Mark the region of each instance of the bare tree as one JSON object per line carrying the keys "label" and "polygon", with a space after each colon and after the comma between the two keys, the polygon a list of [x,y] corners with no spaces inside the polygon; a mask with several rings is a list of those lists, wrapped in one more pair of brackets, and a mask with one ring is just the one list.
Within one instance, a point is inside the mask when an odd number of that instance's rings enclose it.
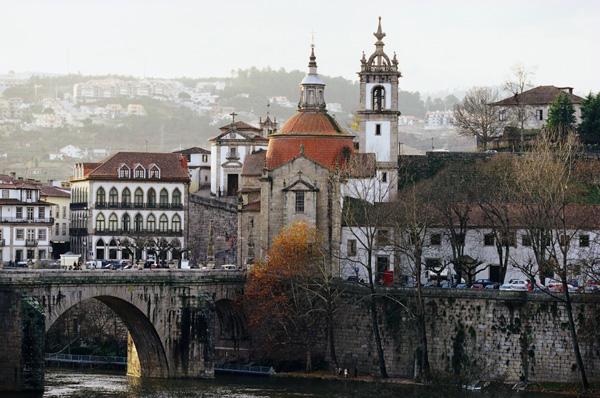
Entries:
{"label": "bare tree", "polygon": [[476,87],[469,90],[461,103],[455,105],[453,115],[454,120],[453,124],[458,130],[459,134],[466,136],[474,136],[485,151],[489,142],[502,134],[504,123],[500,116],[500,108],[489,105],[498,100],[498,91],[493,89],[484,87]]}
{"label": "bare tree", "polygon": [[524,147],[524,125],[530,114],[526,104],[522,100],[522,94],[527,90],[533,86],[532,80],[534,73],[520,64],[512,66],[511,75],[504,83],[504,89],[514,96],[516,106],[511,114],[512,121],[518,126],[520,133],[520,150],[523,151]]}
{"label": "bare tree", "polygon": [[390,186],[394,186],[394,182],[388,180],[384,182],[377,176],[375,166],[375,158],[366,154],[355,154],[349,159],[344,168],[333,176],[334,184],[343,183],[342,192],[343,198],[341,202],[342,223],[344,230],[355,245],[352,250],[348,247],[336,254],[343,268],[351,268],[356,274],[365,274],[368,294],[363,298],[367,301],[376,348],[381,378],[388,378],[379,322],[380,315],[377,300],[386,296],[378,287],[381,282],[382,275],[376,269],[376,264],[375,260],[378,253],[390,253],[391,247],[391,233],[393,209],[387,202]]}
{"label": "bare tree", "polygon": [[566,310],[573,349],[583,388],[587,390],[589,385],[580,350],[576,324],[574,319],[571,296],[568,287],[569,278],[577,271],[573,255],[573,242],[592,220],[597,220],[596,207],[579,204],[581,199],[576,176],[577,165],[581,159],[579,155],[580,147],[576,136],[572,133],[565,137],[560,137],[546,130],[533,145],[532,150],[516,161],[516,184],[519,191],[520,224],[527,230],[534,252],[534,260],[520,266],[533,280],[536,276],[543,281],[546,273],[557,276],[562,286],[560,296],[555,296],[562,301]]}

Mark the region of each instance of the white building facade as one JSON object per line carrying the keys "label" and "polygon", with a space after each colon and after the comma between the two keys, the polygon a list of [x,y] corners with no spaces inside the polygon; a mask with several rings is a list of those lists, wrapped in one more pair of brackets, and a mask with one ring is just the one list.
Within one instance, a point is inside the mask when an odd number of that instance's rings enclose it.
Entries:
{"label": "white building facade", "polygon": [[186,159],[182,155],[174,153],[150,153],[120,152],[97,164],[80,163],[76,165],[71,187],[72,191],[70,228],[71,234],[71,250],[86,260],[117,260],[121,259],[144,260],[165,260],[180,259],[187,247],[187,220],[189,176]]}

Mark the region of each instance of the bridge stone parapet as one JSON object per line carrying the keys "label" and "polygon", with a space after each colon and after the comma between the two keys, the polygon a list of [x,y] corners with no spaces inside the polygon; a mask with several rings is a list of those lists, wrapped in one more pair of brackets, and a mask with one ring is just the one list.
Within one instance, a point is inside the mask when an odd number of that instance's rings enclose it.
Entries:
{"label": "bridge stone parapet", "polygon": [[0,390],[37,390],[43,388],[44,334],[61,315],[74,306],[88,299],[96,299],[106,304],[121,318],[129,330],[134,347],[128,351],[136,353],[139,358],[129,358],[132,364],[139,360],[139,372],[128,368],[128,373],[148,377],[171,378],[200,377],[212,377],[214,373],[214,362],[216,303],[223,300],[233,301],[242,292],[245,276],[242,272],[228,271],[173,270],[141,270],[119,271],[95,270],[83,271],[41,270],[3,270],[0,276]]}

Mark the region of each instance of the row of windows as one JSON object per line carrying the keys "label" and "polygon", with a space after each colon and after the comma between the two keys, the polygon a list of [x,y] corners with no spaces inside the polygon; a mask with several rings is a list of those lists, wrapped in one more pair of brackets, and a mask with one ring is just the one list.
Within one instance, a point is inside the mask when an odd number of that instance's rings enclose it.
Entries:
{"label": "row of windows", "polygon": [[[142,189],[138,187],[134,192],[133,199],[133,203],[141,205],[141,204],[145,203],[144,198],[149,205],[155,205],[157,202],[156,192],[152,187],[148,191],[146,197],[144,197],[144,193]],[[119,201],[119,194],[116,188],[112,187],[108,194],[108,203],[111,205],[116,205]],[[96,192],[96,204],[103,204],[107,203],[107,199],[106,192],[102,186]],[[181,205],[182,201],[181,191],[176,187],[171,196],[171,203],[175,205]],[[121,194],[121,203],[130,204],[132,199],[130,188],[124,188]],[[169,192],[164,188],[160,191],[159,198],[159,203],[164,205],[169,203]]]}
{"label": "row of windows", "polygon": [[[15,261],[32,260],[36,260],[35,253],[36,253],[34,249],[30,249],[25,251],[22,249],[15,249]],[[37,252],[37,259],[41,260],[45,260],[47,257],[47,251],[44,249],[39,249]],[[2,250],[0,247],[0,263],[1,263],[3,256]],[[25,257],[23,256],[25,253]]]}
{"label": "row of windows", "polygon": [[[28,229],[16,228],[15,231],[15,240],[40,240],[45,241],[47,238],[47,228],[41,228],[37,229],[37,234],[35,228]],[[0,240],[4,239],[3,232],[0,228]]]}
{"label": "row of windows", "polygon": [[[156,179],[160,179],[160,169],[155,165],[150,167],[147,173],[147,178]],[[146,178],[146,170],[142,165],[138,165],[133,169],[133,174],[134,178]],[[132,174],[130,168],[126,165],[122,165],[119,169],[119,178],[130,178]]]}
{"label": "row of windows", "polygon": [[114,213],[110,215],[107,221],[103,213],[99,213],[96,218],[95,223],[95,228],[97,232],[108,231],[116,231],[121,230],[126,232],[131,231],[165,231],[169,230],[177,231],[181,231],[181,217],[177,214],[173,215],[171,222],[171,228],[169,228],[169,218],[164,214],[161,215],[158,220],[158,230],[157,227],[157,218],[152,214],[148,215],[145,222],[143,217],[141,214],[137,214],[133,220],[133,226],[131,223],[131,218],[129,214],[125,214],[121,217],[121,221]]}
{"label": "row of windows", "polygon": [[[24,212],[24,208],[20,206],[16,206],[16,213],[15,218],[19,219],[23,219],[25,214],[28,221],[29,220],[33,220],[36,218],[35,215],[35,207],[26,207],[25,209],[25,213]],[[40,219],[45,219],[46,215],[46,211],[45,207],[37,207],[37,218]]]}

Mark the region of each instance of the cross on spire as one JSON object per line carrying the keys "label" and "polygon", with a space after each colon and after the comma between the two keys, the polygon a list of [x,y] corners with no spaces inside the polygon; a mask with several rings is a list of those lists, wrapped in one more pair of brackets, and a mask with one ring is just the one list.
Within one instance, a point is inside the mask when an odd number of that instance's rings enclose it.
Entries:
{"label": "cross on spire", "polygon": [[232,120],[231,124],[232,128],[235,128],[235,118],[238,114],[233,111],[233,112],[229,114],[232,118]]}

